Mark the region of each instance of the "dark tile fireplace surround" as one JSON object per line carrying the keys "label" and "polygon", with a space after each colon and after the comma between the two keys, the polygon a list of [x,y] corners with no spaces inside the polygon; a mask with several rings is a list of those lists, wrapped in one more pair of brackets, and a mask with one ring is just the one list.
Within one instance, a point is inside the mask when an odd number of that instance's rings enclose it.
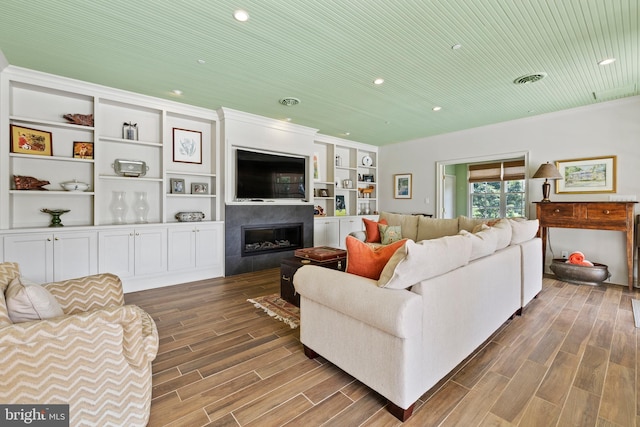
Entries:
{"label": "dark tile fireplace surround", "polygon": [[[226,205],[225,210],[225,275],[228,276],[271,268],[279,267],[281,258],[293,256],[295,247],[311,247],[313,243],[313,205]],[[279,248],[265,251],[250,251],[242,256],[245,230],[268,229],[272,227],[288,229],[292,226],[298,224],[302,226],[301,244],[292,244],[292,249]]]}

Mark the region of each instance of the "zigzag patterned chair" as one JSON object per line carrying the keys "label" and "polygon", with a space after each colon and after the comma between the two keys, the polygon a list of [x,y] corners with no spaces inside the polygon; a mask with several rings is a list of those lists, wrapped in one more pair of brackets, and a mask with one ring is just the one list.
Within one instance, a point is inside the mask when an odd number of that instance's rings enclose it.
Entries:
{"label": "zigzag patterned chair", "polygon": [[70,425],[111,426],[145,426],[149,419],[151,396],[151,363],[158,351],[158,336],[155,324],[149,315],[137,306],[125,305],[121,281],[116,275],[102,274],[42,285],[56,298],[65,315],[49,319],[13,324],[8,314],[4,292],[13,279],[20,275],[17,263],[0,263],[0,404],[70,404]]}

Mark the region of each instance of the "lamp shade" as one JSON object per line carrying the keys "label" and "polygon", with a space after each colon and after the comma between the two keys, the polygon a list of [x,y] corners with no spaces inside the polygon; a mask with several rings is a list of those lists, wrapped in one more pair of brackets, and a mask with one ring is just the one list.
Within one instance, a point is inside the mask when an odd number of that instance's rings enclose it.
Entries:
{"label": "lamp shade", "polygon": [[532,178],[558,179],[562,179],[563,177],[554,165],[548,162],[541,165],[533,176]]}

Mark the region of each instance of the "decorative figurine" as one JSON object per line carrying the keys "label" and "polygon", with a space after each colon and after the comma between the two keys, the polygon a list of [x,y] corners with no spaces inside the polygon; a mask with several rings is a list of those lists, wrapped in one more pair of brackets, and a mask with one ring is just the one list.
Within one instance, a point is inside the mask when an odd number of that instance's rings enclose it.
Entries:
{"label": "decorative figurine", "polygon": [[55,210],[45,209],[41,209],[41,212],[50,214],[52,217],[51,223],[48,227],[62,227],[64,226],[61,221],[60,216],[65,213],[69,212],[70,210],[57,209]]}
{"label": "decorative figurine", "polygon": [[85,126],[94,126],[94,121],[93,114],[66,114],[62,116],[72,124],[75,124]]}
{"label": "decorative figurine", "polygon": [[13,176],[16,190],[36,190],[47,191],[49,190],[41,187],[45,186],[50,184],[50,182],[45,180],[40,180],[36,178],[28,176],[23,176],[15,175]]}

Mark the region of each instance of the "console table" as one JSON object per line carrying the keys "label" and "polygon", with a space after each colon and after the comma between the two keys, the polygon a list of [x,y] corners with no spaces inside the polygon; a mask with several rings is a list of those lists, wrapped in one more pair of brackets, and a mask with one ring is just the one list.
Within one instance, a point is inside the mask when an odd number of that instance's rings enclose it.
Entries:
{"label": "console table", "polygon": [[546,246],[549,227],[606,230],[621,231],[626,233],[626,250],[628,273],[628,284],[629,290],[633,290],[634,224],[634,206],[636,202],[613,202],[536,202],[536,215],[540,223],[540,236],[542,240],[543,262],[543,270],[545,264]]}

